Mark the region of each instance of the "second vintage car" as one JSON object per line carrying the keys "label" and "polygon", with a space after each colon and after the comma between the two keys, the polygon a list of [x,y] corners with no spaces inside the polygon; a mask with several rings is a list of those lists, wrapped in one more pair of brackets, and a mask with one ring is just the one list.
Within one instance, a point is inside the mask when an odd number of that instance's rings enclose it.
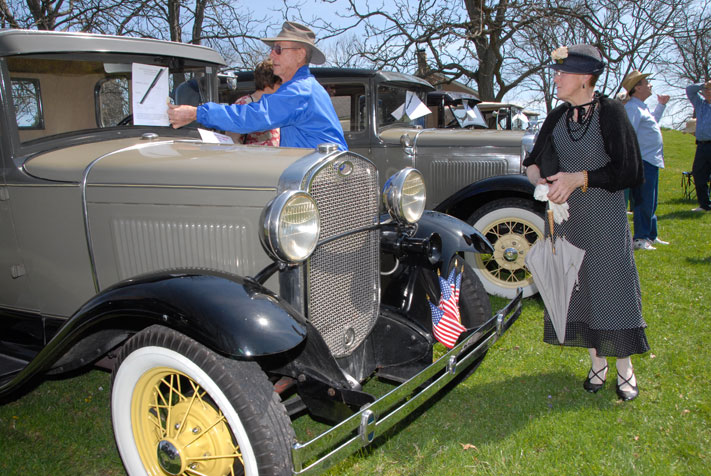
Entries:
{"label": "second vintage car", "polygon": [[[523,174],[522,162],[526,152],[523,141],[525,132],[521,130],[438,128],[436,113],[412,118],[406,113],[420,103],[427,112],[428,94],[435,93],[434,88],[426,81],[413,75],[388,71],[341,68],[311,68],[311,72],[330,94],[334,107],[339,115],[349,149],[370,158],[382,172],[381,181],[402,167],[415,167],[422,173],[428,186],[427,207],[453,215],[469,223],[482,232],[493,245],[493,251],[470,257],[470,262],[489,293],[505,297],[513,297],[520,286],[527,297],[537,292],[532,276],[525,266],[524,259],[534,242],[543,235],[543,203],[533,199],[533,187]],[[223,76],[219,101],[230,104],[237,97],[253,90],[253,72],[236,72],[232,77]]]}

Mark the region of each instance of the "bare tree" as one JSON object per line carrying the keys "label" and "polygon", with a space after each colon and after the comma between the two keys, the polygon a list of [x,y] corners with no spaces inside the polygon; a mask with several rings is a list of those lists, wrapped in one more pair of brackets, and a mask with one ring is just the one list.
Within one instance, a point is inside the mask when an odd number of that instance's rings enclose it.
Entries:
{"label": "bare tree", "polygon": [[378,67],[416,72],[418,57],[426,57],[428,72],[476,86],[483,100],[501,100],[505,94],[520,85],[527,77],[540,68],[540,64],[521,70],[519,61],[510,52],[522,28],[552,16],[551,3],[544,1],[485,0],[395,0],[387,5],[353,0],[326,0],[326,2],[346,6],[337,9],[345,12],[342,16],[345,24],[333,26],[317,19],[306,19],[310,23],[318,26],[329,36],[337,36],[357,29],[361,41],[357,42],[358,55]]}
{"label": "bare tree", "polygon": [[121,4],[120,0],[95,0],[91,1],[81,0],[0,0],[0,23],[1,27],[47,30],[60,30],[91,31],[91,20],[102,14],[113,11],[117,6]]}
{"label": "bare tree", "polygon": [[704,0],[691,8],[683,11],[677,19],[677,32],[672,39],[675,47],[667,60],[670,69],[669,74],[670,79],[675,82],[685,82],[694,83],[706,81],[711,79],[711,0]]}
{"label": "bare tree", "polygon": [[[550,62],[549,52],[559,46],[580,43],[589,43],[599,47],[608,66],[598,83],[598,90],[613,96],[620,92],[622,79],[634,68],[655,73],[663,69],[666,56],[678,31],[678,27],[674,20],[683,11],[689,7],[690,0],[582,0],[566,1],[560,0],[554,5],[553,16],[526,27],[520,34],[523,39],[512,52],[525,65],[545,64]],[[550,110],[553,105],[553,93],[552,78],[548,69],[542,68],[531,75],[517,91],[525,90],[543,93],[546,109]]]}
{"label": "bare tree", "polygon": [[211,46],[221,52],[228,62],[252,66],[265,55],[265,49],[259,40],[271,25],[267,15],[258,16],[242,4],[228,0],[0,0],[0,23],[4,27],[55,30],[82,31],[154,38]]}
{"label": "bare tree", "polygon": [[[548,111],[554,103],[551,75],[543,65],[550,62],[549,52],[558,46],[584,42],[594,44],[601,49],[609,66],[599,83],[601,89],[611,94],[619,92],[621,80],[631,69],[658,68],[672,44],[672,39],[677,31],[674,20],[693,0],[395,0],[386,4],[382,1],[326,0],[342,12],[343,23],[335,26],[317,18],[301,20],[319,27],[329,38],[357,31],[359,40],[348,44],[348,52],[342,55],[352,61],[357,55],[375,67],[414,72],[421,68],[416,58],[426,58],[427,70],[438,77],[461,81],[476,88],[483,100],[502,100],[507,93],[527,91],[543,98]],[[284,0],[296,14],[304,0]]]}

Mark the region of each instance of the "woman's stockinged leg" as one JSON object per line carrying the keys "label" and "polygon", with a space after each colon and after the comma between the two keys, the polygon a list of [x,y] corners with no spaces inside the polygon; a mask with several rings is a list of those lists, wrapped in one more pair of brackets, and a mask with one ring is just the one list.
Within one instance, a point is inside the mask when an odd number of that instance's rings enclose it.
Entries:
{"label": "woman's stockinged leg", "polygon": [[588,350],[591,360],[591,368],[588,375],[588,378],[592,384],[599,385],[605,382],[607,373],[606,367],[609,366],[605,357],[598,357],[596,348],[589,348]]}
{"label": "woman's stockinged leg", "polygon": [[[634,370],[631,361],[631,357],[627,356],[629,357],[623,358],[617,358],[616,364],[618,375],[618,385],[620,385],[622,390],[631,390],[631,386],[636,386],[636,377],[634,374]],[[623,383],[628,380],[630,383]]]}
{"label": "woman's stockinged leg", "polygon": [[638,389],[633,367],[632,366],[630,357],[623,358],[618,358],[616,362],[617,372],[617,381],[616,392],[621,399],[626,401],[634,399],[638,396]]}

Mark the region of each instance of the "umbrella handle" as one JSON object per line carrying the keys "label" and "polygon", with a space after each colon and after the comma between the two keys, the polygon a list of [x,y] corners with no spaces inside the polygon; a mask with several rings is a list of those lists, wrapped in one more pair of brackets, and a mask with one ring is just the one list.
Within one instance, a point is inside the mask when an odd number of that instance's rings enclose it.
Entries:
{"label": "umbrella handle", "polygon": [[554,237],[554,215],[552,210],[548,208],[547,213],[547,217],[548,221],[551,240],[551,243],[552,253],[555,254]]}

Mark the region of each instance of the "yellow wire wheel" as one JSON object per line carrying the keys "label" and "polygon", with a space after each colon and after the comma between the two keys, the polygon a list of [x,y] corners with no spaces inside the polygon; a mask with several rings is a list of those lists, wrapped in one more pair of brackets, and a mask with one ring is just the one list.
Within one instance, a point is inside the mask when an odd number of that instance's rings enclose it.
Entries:
{"label": "yellow wire wheel", "polygon": [[489,294],[510,298],[514,296],[517,288],[522,286],[525,297],[538,293],[533,278],[525,265],[525,257],[534,243],[543,236],[544,220],[525,199],[496,199],[475,212],[468,221],[488,239],[494,248],[491,254],[466,254],[468,259]]}
{"label": "yellow wire wheel", "polygon": [[129,476],[271,476],[292,475],[291,446],[295,440],[293,428],[285,409],[268,378],[256,362],[234,360],[221,356],[194,340],[169,328],[152,326],[134,335],[120,350],[112,379],[111,402],[112,421],[117,448]]}
{"label": "yellow wire wheel", "polygon": [[131,407],[131,419],[134,437],[141,459],[150,474],[161,474],[161,470],[169,475],[196,474],[207,474],[224,475],[233,474],[233,467],[243,468],[244,462],[239,447],[234,440],[224,416],[199,384],[186,375],[169,368],[154,368],[140,377],[134,390]]}

